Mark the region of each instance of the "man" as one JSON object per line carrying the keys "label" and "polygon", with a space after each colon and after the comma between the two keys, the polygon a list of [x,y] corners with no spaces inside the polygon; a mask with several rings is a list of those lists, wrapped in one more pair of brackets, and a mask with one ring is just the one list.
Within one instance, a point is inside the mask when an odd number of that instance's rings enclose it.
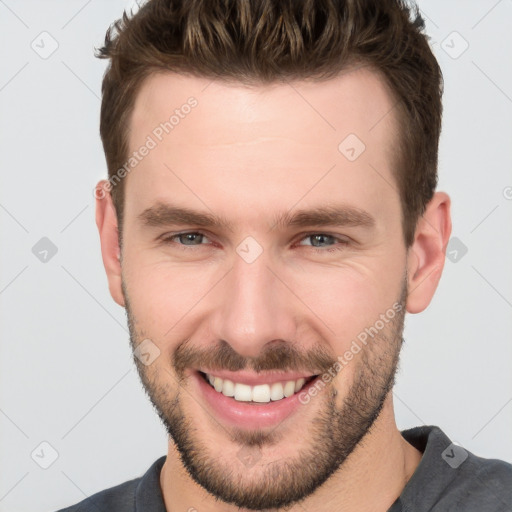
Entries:
{"label": "man", "polygon": [[233,512],[237,510],[342,511],[511,510],[512,466],[502,461],[482,459],[453,444],[439,428],[423,426],[400,433],[395,424],[391,391],[401,348],[405,313],[419,313],[429,305],[440,279],[451,229],[449,195],[437,191],[437,151],[441,122],[442,76],[422,31],[421,17],[400,1],[249,1],[149,0],[134,17],[124,16],[108,34],[100,55],[111,60],[102,86],[101,131],[110,178],[98,183],[96,218],[111,295],[127,312],[134,357],[143,385],[169,434],[168,454],[157,460],[143,476],[97,494],[66,510]]}

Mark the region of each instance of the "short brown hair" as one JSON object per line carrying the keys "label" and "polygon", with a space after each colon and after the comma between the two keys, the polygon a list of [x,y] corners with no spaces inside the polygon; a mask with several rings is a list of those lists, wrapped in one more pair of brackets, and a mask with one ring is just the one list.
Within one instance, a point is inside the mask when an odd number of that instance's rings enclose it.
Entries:
{"label": "short brown hair", "polygon": [[[190,75],[257,85],[295,79],[322,80],[332,78],[349,65],[356,63],[369,66],[383,75],[395,98],[400,130],[397,143],[398,151],[394,172],[400,195],[404,240],[407,248],[413,243],[417,222],[433,195],[437,184],[438,145],[441,127],[443,82],[441,71],[423,32],[424,23],[416,6],[409,7],[404,0],[148,0],[135,15],[126,13],[108,29],[103,47],[98,50],[97,57],[111,59],[103,79],[100,130],[110,179],[123,165],[128,155],[127,138],[130,117],[136,96],[144,79],[154,72],[167,70]],[[111,191],[121,232],[123,209],[123,179]]]}

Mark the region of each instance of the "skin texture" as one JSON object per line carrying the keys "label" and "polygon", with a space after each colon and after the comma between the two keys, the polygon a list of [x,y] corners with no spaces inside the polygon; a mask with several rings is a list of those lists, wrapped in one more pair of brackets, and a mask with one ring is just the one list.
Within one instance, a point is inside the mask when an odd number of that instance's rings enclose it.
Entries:
{"label": "skin texture", "polygon": [[[268,509],[272,503],[293,511],[387,510],[400,493],[419,462],[421,454],[401,437],[394,420],[391,388],[401,346],[404,312],[421,313],[430,303],[442,273],[446,247],[451,231],[450,198],[437,191],[418,223],[413,246],[406,250],[402,235],[400,201],[392,171],[397,127],[393,98],[378,74],[362,67],[321,83],[299,82],[252,87],[166,73],[151,76],[140,89],[131,119],[130,152],[136,149],[192,95],[198,102],[126,177],[123,247],[119,249],[116,214],[110,196],[97,200],[96,218],[111,295],[120,306],[127,307],[132,347],[149,337],[161,353],[148,367],[136,361],[141,379],[171,437],[160,481],[167,510],[226,511]],[[317,352],[325,354],[325,368],[345,353],[359,335],[396,304],[403,308],[310,402],[273,429],[233,428],[220,422],[199,396],[191,371],[200,364],[210,368],[224,343],[245,369],[317,370]],[[374,226],[280,226],[274,222],[278,213],[328,206],[349,206],[367,212],[375,221]],[[224,217],[232,226],[200,229],[196,225],[146,225],[139,217],[144,211],[162,202]],[[348,134],[356,134],[366,149],[351,162],[337,148]],[[250,264],[237,253],[237,246],[250,235],[263,252]],[[237,455],[242,446],[257,451],[258,461],[249,470]],[[179,232],[199,232],[191,246],[184,237],[162,240]],[[315,234],[330,235],[313,248]]]}

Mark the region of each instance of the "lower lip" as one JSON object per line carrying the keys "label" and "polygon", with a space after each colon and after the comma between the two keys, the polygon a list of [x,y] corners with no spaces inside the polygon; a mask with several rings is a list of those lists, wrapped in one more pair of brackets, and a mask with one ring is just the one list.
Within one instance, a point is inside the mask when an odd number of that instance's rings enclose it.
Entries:
{"label": "lower lip", "polygon": [[309,382],[297,393],[277,401],[273,401],[266,403],[240,402],[231,397],[227,397],[213,388],[198,371],[194,371],[193,374],[203,397],[218,418],[224,422],[234,426],[253,429],[269,427],[277,425],[296,412],[299,408],[305,406],[299,400],[299,395],[304,392],[317,381],[318,377]]}

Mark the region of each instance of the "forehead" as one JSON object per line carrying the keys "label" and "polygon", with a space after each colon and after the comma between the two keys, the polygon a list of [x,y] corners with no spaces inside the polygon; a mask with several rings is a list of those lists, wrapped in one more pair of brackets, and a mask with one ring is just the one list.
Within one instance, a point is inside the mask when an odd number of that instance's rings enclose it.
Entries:
{"label": "forehead", "polygon": [[[187,76],[169,72],[152,74],[143,83],[137,95],[131,119],[132,134],[131,141],[138,136],[137,129],[150,130],[155,121],[166,122],[176,110],[189,110],[185,105],[194,97],[199,108],[193,108],[194,132],[205,144],[239,143],[254,141],[256,137],[289,136],[297,140],[305,139],[317,142],[327,137],[326,142],[337,141],[342,134],[357,132],[362,140],[374,141],[369,132],[376,136],[387,131],[394,120],[393,108],[395,103],[382,75],[367,67],[347,69],[334,78],[322,81],[300,81],[255,85],[218,81],[202,77]],[[173,126],[173,139],[184,144],[188,136],[186,122],[178,129],[178,123]],[[384,129],[374,130],[380,123]]]}
{"label": "forehead", "polygon": [[[152,75],[144,82],[137,96],[131,117],[129,135],[130,153],[151,142],[152,148],[127,177],[126,198],[136,191],[134,207],[139,211],[157,200],[164,199],[177,187],[197,198],[202,197],[220,197],[219,206],[226,207],[222,202],[244,194],[247,203],[254,203],[263,191],[269,202],[280,202],[282,206],[297,200],[314,186],[316,192],[333,192],[333,185],[341,185],[340,194],[357,195],[365,192],[368,200],[384,200],[383,193],[398,197],[393,176],[397,124],[394,99],[381,76],[367,67],[345,71],[335,78],[320,82],[300,81],[251,86],[165,72]],[[314,198],[314,193],[308,193],[308,198]]]}

